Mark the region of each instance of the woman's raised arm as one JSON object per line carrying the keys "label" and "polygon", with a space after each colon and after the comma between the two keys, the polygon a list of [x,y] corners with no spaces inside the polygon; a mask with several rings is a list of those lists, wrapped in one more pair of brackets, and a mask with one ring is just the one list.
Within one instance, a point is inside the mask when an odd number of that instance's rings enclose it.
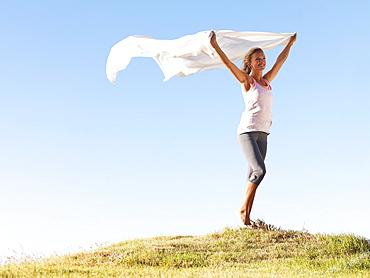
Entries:
{"label": "woman's raised arm", "polygon": [[290,51],[291,46],[293,45],[297,38],[297,33],[294,34],[294,35],[290,37],[290,41],[289,42],[277,58],[277,59],[271,70],[267,72],[264,76],[264,78],[268,80],[270,82],[274,79],[280,70],[282,66],[287,59]]}
{"label": "woman's raised arm", "polygon": [[210,36],[210,42],[212,46],[216,51],[218,55],[223,63],[227,67],[240,83],[244,83],[246,87],[247,91],[249,88],[251,82],[252,84],[252,79],[250,78],[248,74],[247,74],[241,70],[233,63],[232,63],[217,43],[216,36],[215,32],[212,29]]}

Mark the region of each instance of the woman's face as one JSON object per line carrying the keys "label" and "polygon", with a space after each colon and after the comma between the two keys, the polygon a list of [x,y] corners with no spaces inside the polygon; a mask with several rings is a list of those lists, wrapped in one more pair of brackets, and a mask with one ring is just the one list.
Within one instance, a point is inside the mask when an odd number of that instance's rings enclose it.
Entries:
{"label": "woman's face", "polygon": [[264,70],[266,66],[266,59],[263,51],[258,51],[253,54],[252,53],[250,65],[253,71],[254,70]]}

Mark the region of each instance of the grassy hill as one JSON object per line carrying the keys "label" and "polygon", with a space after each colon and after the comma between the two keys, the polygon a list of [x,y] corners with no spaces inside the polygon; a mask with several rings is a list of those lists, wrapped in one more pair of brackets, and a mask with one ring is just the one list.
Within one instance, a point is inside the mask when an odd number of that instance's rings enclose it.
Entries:
{"label": "grassy hill", "polygon": [[239,228],[235,229],[225,228],[223,231],[203,236],[167,236],[127,241],[90,251],[81,253],[11,264],[0,267],[0,277],[342,277],[370,277],[370,242],[364,238],[346,234],[340,235],[314,235],[307,232],[282,230],[260,221],[258,229],[249,229]]}

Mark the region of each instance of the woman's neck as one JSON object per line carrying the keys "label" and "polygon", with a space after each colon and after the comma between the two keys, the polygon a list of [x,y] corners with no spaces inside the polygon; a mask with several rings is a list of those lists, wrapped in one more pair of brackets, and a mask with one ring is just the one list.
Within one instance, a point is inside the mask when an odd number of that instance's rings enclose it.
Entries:
{"label": "woman's neck", "polygon": [[263,75],[262,77],[262,71],[255,71],[257,72],[252,72],[251,75],[253,78],[259,81],[262,80]]}
{"label": "woman's neck", "polygon": [[268,84],[263,78],[262,71],[257,71],[259,72],[251,72],[253,73],[249,76],[253,77],[253,79],[255,79],[257,83],[258,83],[263,86],[267,86]]}

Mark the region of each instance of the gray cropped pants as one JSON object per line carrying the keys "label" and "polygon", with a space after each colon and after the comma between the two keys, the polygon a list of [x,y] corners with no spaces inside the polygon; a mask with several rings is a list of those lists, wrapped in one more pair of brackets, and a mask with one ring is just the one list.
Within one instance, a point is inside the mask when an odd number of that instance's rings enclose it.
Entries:
{"label": "gray cropped pants", "polygon": [[259,185],[263,179],[266,173],[266,169],[264,161],[266,156],[267,150],[267,138],[268,134],[263,132],[249,132],[238,135],[238,140],[245,157],[246,157],[248,164],[248,171],[247,178],[249,182]]}

